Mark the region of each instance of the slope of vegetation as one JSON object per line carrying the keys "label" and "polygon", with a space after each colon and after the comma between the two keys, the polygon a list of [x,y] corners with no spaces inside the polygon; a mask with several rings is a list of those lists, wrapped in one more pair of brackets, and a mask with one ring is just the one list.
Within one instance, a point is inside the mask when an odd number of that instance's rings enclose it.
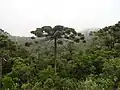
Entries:
{"label": "slope of vegetation", "polygon": [[17,42],[8,38],[8,36],[4,35],[1,32],[0,37],[0,73],[1,77],[0,80],[1,80],[0,84],[1,90],[120,90],[120,22],[117,23],[117,24],[110,26],[105,27],[97,31],[93,31],[89,34],[90,39],[85,40],[85,39],[84,35],[78,32],[71,28],[60,26],[58,25],[54,27],[46,26],[39,28],[38,27],[35,31],[31,31],[31,33],[36,35],[36,37],[34,38],[29,38],[30,41],[25,40],[25,42]]}

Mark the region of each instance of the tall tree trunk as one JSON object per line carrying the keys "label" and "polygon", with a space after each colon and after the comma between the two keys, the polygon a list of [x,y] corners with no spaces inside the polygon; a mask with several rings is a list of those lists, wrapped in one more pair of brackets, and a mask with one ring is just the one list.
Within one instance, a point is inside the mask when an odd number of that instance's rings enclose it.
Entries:
{"label": "tall tree trunk", "polygon": [[56,64],[57,52],[57,39],[55,37],[54,42],[54,68],[56,74]]}

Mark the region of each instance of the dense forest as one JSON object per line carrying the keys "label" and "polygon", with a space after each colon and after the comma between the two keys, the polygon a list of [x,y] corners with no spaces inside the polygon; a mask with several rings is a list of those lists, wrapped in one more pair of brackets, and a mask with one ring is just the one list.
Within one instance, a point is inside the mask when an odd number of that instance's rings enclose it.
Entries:
{"label": "dense forest", "polygon": [[55,27],[48,26],[44,26],[39,28],[36,28],[36,30],[29,32],[35,36],[33,37],[18,37],[12,36],[8,33],[1,29],[0,32],[0,73],[1,77],[0,80],[0,84],[1,90],[120,90],[120,21],[114,25],[104,27],[98,30],[90,31],[88,36],[82,33],[78,32],[74,29],[70,27],[65,27],[60,25],[56,25]]}

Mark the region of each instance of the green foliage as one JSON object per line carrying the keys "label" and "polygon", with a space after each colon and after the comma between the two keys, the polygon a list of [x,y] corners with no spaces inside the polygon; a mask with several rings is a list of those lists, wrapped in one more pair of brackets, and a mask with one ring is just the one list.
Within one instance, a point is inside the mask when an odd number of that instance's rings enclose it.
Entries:
{"label": "green foliage", "polygon": [[1,67],[0,65],[0,69],[1,70],[3,71],[2,74],[5,74],[11,71],[12,65],[12,60],[11,62],[10,58],[15,56],[16,46],[14,42],[12,42],[9,38],[8,40],[8,36],[2,35],[0,33],[0,64],[1,66],[2,64],[2,70]]}
{"label": "green foliage", "polygon": [[94,36],[94,40],[96,37],[96,41],[97,40],[99,45],[101,46],[102,44],[102,48],[104,46],[109,49],[111,49],[115,48],[115,44],[116,44],[120,43],[119,40],[120,42],[120,22],[118,22],[118,23],[112,26],[110,26],[103,28],[96,32],[94,32],[95,38]]}
{"label": "green foliage", "polygon": [[48,68],[40,71],[39,78],[40,81],[43,82],[47,79],[53,77],[54,75],[54,71],[52,67],[50,66],[48,66]]}
{"label": "green foliage", "polygon": [[116,58],[114,59],[106,60],[103,66],[104,66],[103,69],[104,74],[105,72],[105,75],[109,75],[110,78],[116,79],[120,80],[120,58]]}
{"label": "green foliage", "polygon": [[32,44],[32,42],[27,42],[26,41],[25,46],[30,47]]}
{"label": "green foliage", "polygon": [[[117,24],[103,28],[98,31],[94,32],[90,32],[92,39],[88,40],[84,45],[82,42],[78,43],[73,43],[75,42],[79,42],[81,39],[84,43],[85,38],[82,34],[75,31],[74,29],[58,25],[53,28],[49,26],[45,26],[40,28],[38,28],[34,31],[30,32],[32,33],[38,37],[44,37],[40,39],[32,37],[31,38],[31,39],[35,39],[31,42],[25,41],[26,43],[20,45],[19,42],[15,44],[14,42],[10,40],[7,36],[1,35],[0,36],[0,60],[2,74],[2,89],[7,90],[115,90],[120,89],[120,51],[119,47],[120,43],[120,39],[119,35],[120,29],[120,22],[117,23]],[[54,40],[50,42],[46,40]],[[53,46],[54,43],[54,48]]]}
{"label": "green foliage", "polygon": [[3,83],[3,87],[4,89],[8,89],[9,88],[11,90],[12,90],[12,89],[14,85],[14,83],[11,77],[9,77],[5,76],[2,81]]}
{"label": "green foliage", "polygon": [[30,83],[26,83],[28,84],[23,84],[21,88],[21,89],[26,90],[30,90],[32,86]]}

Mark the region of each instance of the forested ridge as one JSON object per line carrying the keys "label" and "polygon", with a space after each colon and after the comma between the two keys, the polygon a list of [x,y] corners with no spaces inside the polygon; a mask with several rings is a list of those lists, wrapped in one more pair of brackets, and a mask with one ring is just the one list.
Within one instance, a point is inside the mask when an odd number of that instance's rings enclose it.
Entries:
{"label": "forested ridge", "polygon": [[0,82],[1,80],[0,85],[1,89],[0,90],[120,90],[120,21],[115,24],[110,26],[107,26],[95,31],[91,31],[87,37],[83,34],[70,27],[65,27],[61,25],[57,25],[53,27],[49,26],[45,26],[37,28],[35,28],[37,29],[30,32],[30,33],[34,35],[34,37],[28,37],[25,39],[18,37],[13,37],[8,33],[1,29],[0,32],[0,76],[1,74]]}

